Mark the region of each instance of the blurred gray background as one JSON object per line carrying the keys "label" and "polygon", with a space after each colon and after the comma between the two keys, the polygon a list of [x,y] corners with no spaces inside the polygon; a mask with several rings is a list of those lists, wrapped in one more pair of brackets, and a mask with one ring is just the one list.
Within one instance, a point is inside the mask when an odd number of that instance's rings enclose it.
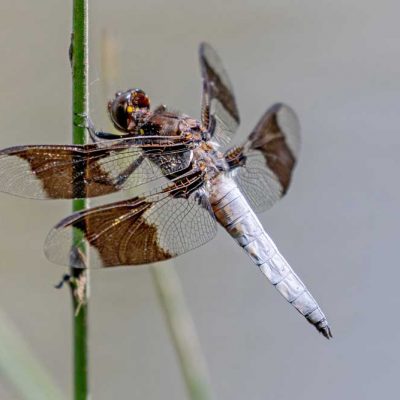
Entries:
{"label": "blurred gray background", "polygon": [[[400,360],[398,308],[400,304],[398,252],[399,210],[398,162],[400,145],[399,122],[400,3],[396,1],[288,1],[154,1],[97,0],[90,3],[91,83],[91,115],[99,128],[108,128],[106,101],[116,90],[138,85],[147,91],[155,104],[162,102],[193,116],[199,117],[201,87],[197,55],[198,42],[206,40],[217,49],[233,81],[243,122],[236,142],[243,141],[267,107],[278,100],[290,104],[298,113],[302,126],[302,152],[290,192],[278,205],[259,217],[276,244],[319,301],[333,328],[334,340],[328,342],[281,298],[237,245],[221,229],[214,241],[174,260],[198,333],[218,400],[376,399],[393,397],[397,391]],[[147,267],[95,271],[92,275],[92,300],[90,306],[91,391],[93,399],[187,399],[184,384]],[[0,3],[0,115],[1,121],[0,148],[18,144],[70,142],[71,79],[67,55],[71,22],[71,2],[22,0],[18,2],[4,1]],[[21,331],[27,342],[67,396],[71,397],[71,315],[69,291],[52,288],[65,270],[47,262],[41,249],[48,230],[71,209],[68,201],[35,202],[0,194],[0,306]],[[121,66],[113,88],[104,90],[100,40],[106,29],[118,42]],[[11,384],[0,375],[0,399],[21,399]]]}

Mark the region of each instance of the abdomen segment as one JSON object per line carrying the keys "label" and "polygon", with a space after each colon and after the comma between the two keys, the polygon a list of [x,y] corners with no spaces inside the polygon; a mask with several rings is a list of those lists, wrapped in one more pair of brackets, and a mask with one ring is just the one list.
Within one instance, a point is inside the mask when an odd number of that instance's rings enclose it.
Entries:
{"label": "abdomen segment", "polygon": [[332,337],[327,320],[321,309],[304,284],[296,274],[278,250],[276,246],[264,230],[260,222],[231,178],[221,175],[214,180],[215,189],[211,197],[211,203],[215,214],[219,222],[247,253],[253,261],[281,294],[292,305],[327,338]]}

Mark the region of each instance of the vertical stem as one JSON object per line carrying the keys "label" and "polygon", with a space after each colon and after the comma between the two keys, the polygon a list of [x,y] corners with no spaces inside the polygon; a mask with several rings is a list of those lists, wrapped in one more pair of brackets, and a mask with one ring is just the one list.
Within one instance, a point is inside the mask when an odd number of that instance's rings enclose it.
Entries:
{"label": "vertical stem", "polygon": [[[71,39],[70,57],[72,70],[73,110],[73,144],[84,144],[86,139],[85,118],[88,114],[88,0],[73,0],[73,29]],[[73,308],[73,331],[74,363],[74,400],[85,400],[89,399],[88,374],[88,345],[87,341],[88,329],[89,274],[86,269],[71,268],[71,288]],[[73,211],[78,211],[87,207],[87,201],[83,199],[73,200]],[[74,244],[81,243],[82,233],[75,229],[72,240]],[[87,258],[87,250],[85,246],[79,244],[78,249],[83,260]]]}
{"label": "vertical stem", "polygon": [[179,279],[172,265],[167,265],[157,266],[155,265],[150,267],[151,272],[158,296],[163,309],[169,332],[178,356],[188,395],[191,400],[212,400],[214,396],[210,383],[206,364],[197,335],[193,320],[187,307]]}
{"label": "vertical stem", "polygon": [[66,399],[62,391],[53,380],[50,372],[42,364],[25,340],[24,335],[7,315],[0,307],[0,370],[1,384],[5,381],[11,384],[19,395],[18,398],[25,400],[64,400]]}

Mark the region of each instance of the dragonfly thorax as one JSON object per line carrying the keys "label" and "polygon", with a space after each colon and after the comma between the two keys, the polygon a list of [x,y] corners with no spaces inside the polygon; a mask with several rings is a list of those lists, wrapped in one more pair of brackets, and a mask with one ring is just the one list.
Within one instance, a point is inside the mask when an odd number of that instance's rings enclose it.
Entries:
{"label": "dragonfly thorax", "polygon": [[211,142],[202,142],[200,146],[193,150],[193,158],[194,162],[199,169],[205,171],[205,180],[209,181],[213,179],[223,171],[228,171],[229,168],[226,162],[224,155],[220,152],[216,150]]}

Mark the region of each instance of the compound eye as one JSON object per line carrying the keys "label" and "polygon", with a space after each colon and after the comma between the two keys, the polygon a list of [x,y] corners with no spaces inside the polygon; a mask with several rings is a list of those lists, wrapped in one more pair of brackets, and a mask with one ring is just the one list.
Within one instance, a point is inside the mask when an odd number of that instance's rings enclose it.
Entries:
{"label": "compound eye", "polygon": [[114,114],[114,119],[118,126],[119,125],[121,128],[126,129],[127,129],[127,123],[128,125],[127,117],[126,108],[123,104],[119,104],[116,108]]}
{"label": "compound eye", "polygon": [[120,97],[109,103],[108,107],[111,119],[118,129],[124,130],[126,131],[128,127],[128,122],[127,103],[126,99]]}
{"label": "compound eye", "polygon": [[139,89],[132,92],[132,104],[136,107],[140,108],[141,109],[149,109],[150,107],[150,100],[148,96],[147,96],[145,92]]}

